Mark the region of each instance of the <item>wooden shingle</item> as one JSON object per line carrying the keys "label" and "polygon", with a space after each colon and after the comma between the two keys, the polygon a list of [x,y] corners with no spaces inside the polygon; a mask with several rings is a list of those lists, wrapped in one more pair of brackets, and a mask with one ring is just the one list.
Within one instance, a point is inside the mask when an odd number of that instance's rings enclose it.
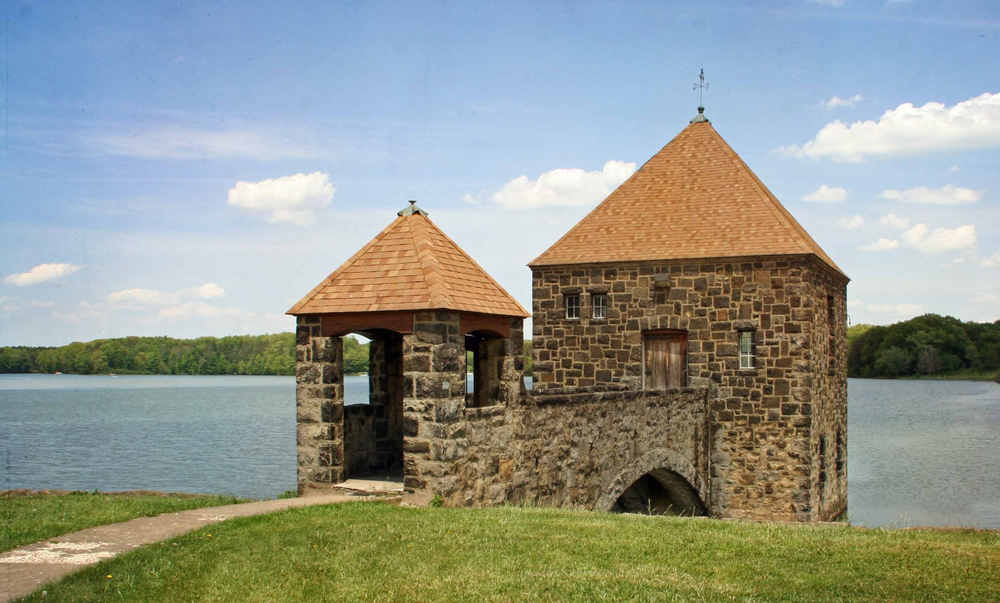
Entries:
{"label": "wooden shingle", "polygon": [[290,315],[433,310],[449,310],[517,317],[529,317],[529,313],[421,211],[400,216],[288,311]]}
{"label": "wooden shingle", "polygon": [[839,274],[846,276],[706,120],[696,119],[560,239],[528,266],[575,265],[634,261],[794,255],[813,255]]}

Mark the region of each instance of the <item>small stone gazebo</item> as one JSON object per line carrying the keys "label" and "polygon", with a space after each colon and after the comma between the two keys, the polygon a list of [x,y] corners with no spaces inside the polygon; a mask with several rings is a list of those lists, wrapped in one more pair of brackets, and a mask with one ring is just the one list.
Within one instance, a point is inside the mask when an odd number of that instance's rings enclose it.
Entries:
{"label": "small stone gazebo", "polygon": [[[297,422],[298,486],[300,492],[370,475],[402,478],[405,489],[435,491],[438,482],[452,475],[451,466],[466,453],[460,446],[466,408],[517,400],[523,390],[522,371],[523,319],[531,315],[411,201],[392,223],[286,312],[297,317]],[[353,332],[370,339],[369,404],[344,405],[343,337]],[[467,351],[473,352],[473,391],[467,391]]]}

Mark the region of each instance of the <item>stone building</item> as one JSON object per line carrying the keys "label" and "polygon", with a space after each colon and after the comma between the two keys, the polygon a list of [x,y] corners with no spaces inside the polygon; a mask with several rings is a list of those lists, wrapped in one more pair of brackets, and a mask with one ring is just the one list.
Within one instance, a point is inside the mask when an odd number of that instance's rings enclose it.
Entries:
{"label": "stone building", "polygon": [[[414,206],[405,209],[393,223],[288,312],[297,316],[299,490],[327,485],[374,472],[400,471],[406,489],[439,495],[447,504],[478,506],[512,502],[604,510],[635,510],[756,519],[811,521],[834,519],[846,509],[846,276],[717,133],[699,108],[699,115],[663,149],[530,265],[533,279],[533,389],[524,389],[521,352],[524,309]],[[343,406],[342,336],[354,332],[372,338],[368,404]],[[465,351],[473,351],[474,387],[466,392]]]}

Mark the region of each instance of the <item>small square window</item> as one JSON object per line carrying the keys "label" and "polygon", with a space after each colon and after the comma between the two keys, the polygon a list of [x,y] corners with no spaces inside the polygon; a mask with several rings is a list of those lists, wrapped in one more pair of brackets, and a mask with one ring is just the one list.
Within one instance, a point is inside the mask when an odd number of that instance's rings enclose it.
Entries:
{"label": "small square window", "polygon": [[596,294],[592,296],[593,318],[596,319],[605,319],[607,314],[607,294]]}
{"label": "small square window", "polygon": [[741,331],[739,334],[739,356],[741,369],[751,369],[755,368],[754,349],[754,331]]}
{"label": "small square window", "polygon": [[580,319],[580,295],[567,295],[564,299],[564,303],[566,311],[566,319]]}

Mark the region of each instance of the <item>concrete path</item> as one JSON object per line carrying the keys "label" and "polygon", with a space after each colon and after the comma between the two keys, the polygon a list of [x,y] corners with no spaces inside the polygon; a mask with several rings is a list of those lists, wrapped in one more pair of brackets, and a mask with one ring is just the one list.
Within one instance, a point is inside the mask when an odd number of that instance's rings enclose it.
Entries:
{"label": "concrete path", "polygon": [[170,513],[91,528],[20,547],[0,554],[0,601],[7,601],[26,596],[43,584],[54,581],[83,567],[148,544],[175,537],[200,528],[232,518],[261,514],[290,508],[364,500],[364,497],[341,494],[311,494],[299,498],[272,500],[189,510],[176,513]]}

